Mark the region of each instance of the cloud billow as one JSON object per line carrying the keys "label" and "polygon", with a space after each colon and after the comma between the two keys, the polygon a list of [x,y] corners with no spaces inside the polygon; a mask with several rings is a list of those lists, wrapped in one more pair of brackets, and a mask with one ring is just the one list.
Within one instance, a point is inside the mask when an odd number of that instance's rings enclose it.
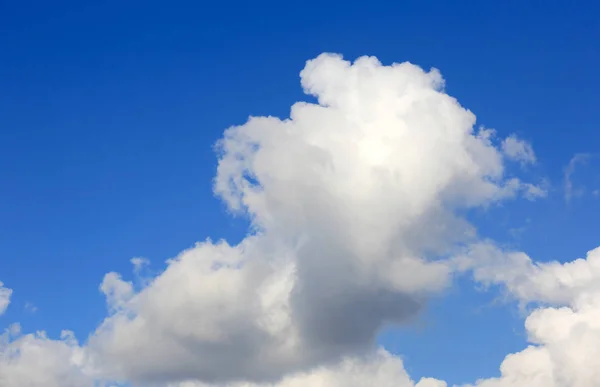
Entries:
{"label": "cloud billow", "polygon": [[[319,103],[298,102],[291,107],[290,118],[252,117],[245,124],[228,128],[217,145],[219,161],[213,192],[227,204],[229,211],[249,217],[252,226],[247,237],[237,245],[207,240],[177,255],[163,272],[138,291],[116,273],[107,274],[101,286],[109,305],[109,314],[84,346],[73,344],[91,379],[129,380],[140,385],[203,386],[363,386],[349,383],[348,374],[355,380],[377,380],[376,386],[414,386],[398,358],[374,347],[374,339],[383,325],[410,323],[430,297],[446,289],[457,264],[451,257],[459,245],[477,242],[475,228],[459,213],[519,195],[531,198],[544,190],[504,173],[507,159],[536,161],[530,146],[512,136],[509,142],[496,141],[494,130],[475,127],[475,115],[444,92],[444,82],[438,70],[425,71],[409,62],[384,66],[374,57],[361,57],[352,63],[335,54],[324,54],[308,62],[300,75],[305,92],[316,97]],[[424,378],[417,387],[442,387],[446,383]]]}

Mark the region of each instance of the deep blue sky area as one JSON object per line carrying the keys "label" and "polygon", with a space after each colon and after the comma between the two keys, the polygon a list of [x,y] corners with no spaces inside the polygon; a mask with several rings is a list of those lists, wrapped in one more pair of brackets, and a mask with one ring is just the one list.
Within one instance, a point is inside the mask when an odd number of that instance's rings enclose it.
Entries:
{"label": "deep blue sky area", "polygon": [[[478,116],[478,123],[495,129],[503,136],[514,132],[531,142],[540,161],[531,174],[546,177],[550,184],[549,198],[536,203],[520,202],[472,215],[482,234],[523,250],[538,259],[572,260],[597,246],[599,203],[590,192],[600,188],[600,159],[579,165],[571,178],[582,194],[565,203],[563,169],[577,152],[597,153],[600,142],[598,113],[600,105],[600,3],[592,1],[459,1],[333,2],[55,1],[0,0],[0,280],[15,291],[12,305],[0,321],[0,328],[19,320],[25,330],[46,329],[52,337],[64,329],[73,329],[82,340],[105,316],[104,300],[97,287],[108,271],[131,272],[130,257],[149,257],[154,271],[163,268],[165,260],[204,238],[238,240],[245,234],[245,220],[230,217],[210,190],[217,160],[211,147],[227,127],[244,122],[250,114],[286,117],[293,102],[307,99],[300,88],[299,73],[306,61],[325,51],[342,53],[346,59],[375,54],[383,63],[409,61],[426,68],[437,67],[447,81],[447,92]],[[494,296],[481,294],[460,283],[443,299],[436,301],[420,327],[382,335],[383,342],[407,357],[407,367],[416,377],[426,372],[456,383],[495,373],[503,355],[523,346],[520,315],[511,309],[492,306]],[[476,333],[481,325],[494,332],[495,348],[486,348]],[[25,311],[26,302],[39,308],[35,313]]]}

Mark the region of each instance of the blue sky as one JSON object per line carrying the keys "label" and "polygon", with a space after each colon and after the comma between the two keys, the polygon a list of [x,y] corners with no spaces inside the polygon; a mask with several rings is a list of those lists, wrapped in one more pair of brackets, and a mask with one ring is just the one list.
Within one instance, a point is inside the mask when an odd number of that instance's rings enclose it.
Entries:
{"label": "blue sky", "polygon": [[[303,95],[298,76],[306,61],[324,52],[342,53],[350,61],[362,55],[376,55],[384,64],[409,61],[426,69],[439,68],[446,80],[446,91],[478,116],[477,123],[496,129],[500,137],[515,133],[532,144],[539,162],[524,173],[550,182],[547,198],[533,202],[519,200],[468,215],[482,235],[541,260],[578,258],[599,244],[595,227],[600,205],[592,192],[600,187],[599,160],[577,164],[570,179],[580,194],[565,201],[565,168],[577,153],[595,154],[600,144],[597,113],[600,100],[599,6],[593,2],[450,2],[438,1],[374,2],[228,3],[128,1],[69,2],[20,1],[0,4],[1,59],[0,64],[0,280],[15,291],[9,309],[0,319],[0,328],[19,320],[25,332],[44,329],[54,336],[68,328],[84,339],[106,316],[105,301],[98,288],[104,274],[111,271],[130,273],[130,257],[148,257],[153,271],[165,269],[164,261],[207,237],[237,242],[246,234],[246,219],[232,217],[211,191],[217,163],[212,146],[229,126],[244,123],[249,115],[288,116],[292,103],[313,98]],[[384,333],[379,341],[404,356],[407,370],[415,377],[427,375],[458,383],[496,374],[504,355],[524,346],[523,317],[513,304],[497,303],[497,292],[478,292],[469,281],[461,281],[430,304],[416,326]],[[29,302],[38,310],[27,311]]]}

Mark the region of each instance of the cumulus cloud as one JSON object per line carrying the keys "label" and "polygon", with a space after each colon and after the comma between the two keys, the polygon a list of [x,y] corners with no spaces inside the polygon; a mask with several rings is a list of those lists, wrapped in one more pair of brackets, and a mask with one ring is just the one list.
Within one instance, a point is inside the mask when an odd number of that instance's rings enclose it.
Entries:
{"label": "cumulus cloud", "polygon": [[[68,340],[48,341],[44,336],[13,340],[8,345],[17,346],[28,341],[45,348],[53,344],[63,360],[50,370],[42,367],[39,372],[60,372],[85,359],[74,371],[73,377],[89,377],[91,364],[106,377],[148,385],[190,384],[222,386],[416,386],[405,373],[400,359],[374,349],[374,339],[382,326],[411,322],[429,297],[447,287],[457,266],[471,267],[475,264],[451,258],[461,244],[478,241],[474,227],[461,214],[470,208],[487,205],[519,195],[532,199],[541,195],[541,188],[505,174],[506,159],[532,160],[533,152],[518,140],[498,140],[493,130],[475,127],[475,116],[443,91],[444,82],[438,70],[426,71],[408,62],[384,67],[375,57],[362,57],[351,63],[336,55],[324,54],[308,62],[300,75],[305,92],[318,98],[317,104],[298,102],[291,107],[290,118],[252,117],[245,124],[228,128],[217,145],[219,161],[213,189],[233,213],[249,217],[251,224],[250,234],[238,245],[207,240],[188,249],[169,261],[166,270],[138,289],[115,272],[106,275],[100,287],[107,299],[109,314],[83,347]],[[444,382],[423,378],[417,387],[444,387]],[[34,361],[19,352],[12,363]],[[143,261],[131,261],[138,269]]]}
{"label": "cumulus cloud", "polygon": [[587,253],[587,257],[564,263],[552,262],[536,263],[523,253],[506,253],[488,244],[478,246],[469,253],[478,267],[473,271],[475,279],[489,285],[495,284],[504,287],[510,295],[525,305],[534,305],[534,310],[526,317],[525,326],[530,345],[522,351],[507,356],[500,367],[501,377],[479,380],[475,385],[479,387],[517,387],[521,386],[542,387],[588,387],[600,385],[600,247]]}
{"label": "cumulus cloud", "polygon": [[10,289],[4,286],[4,285],[0,280],[0,315],[4,314],[10,303],[11,298],[12,294],[12,289]]}
{"label": "cumulus cloud", "polygon": [[84,350],[79,345],[70,331],[62,331],[60,340],[53,340],[48,338],[45,332],[22,335],[19,324],[12,324],[0,337],[0,386],[7,387],[76,387],[93,386],[91,373],[87,368]]}
{"label": "cumulus cloud", "polygon": [[291,107],[290,118],[252,117],[245,124],[229,128],[217,146],[220,158],[213,188],[231,210],[251,218],[253,234],[234,247],[225,241],[200,243],[171,260],[167,269],[144,289],[130,297],[130,286],[115,275],[107,279],[113,295],[108,304],[123,306],[107,318],[90,341],[90,346],[112,375],[143,382],[197,379],[210,384],[244,380],[263,383],[371,351],[375,336],[382,325],[408,322],[419,312],[428,296],[447,287],[452,269],[449,261],[440,258],[456,244],[475,237],[473,228],[457,211],[536,191],[534,186],[504,175],[504,154],[491,129],[474,129],[475,116],[443,91],[443,80],[437,69],[427,72],[409,62],[385,67],[373,57],[363,57],[351,63],[336,55],[325,54],[308,62],[300,75],[304,91],[318,98],[318,104],[299,102]]}
{"label": "cumulus cloud", "polygon": [[[72,332],[63,331],[59,340],[49,339],[44,331],[22,336],[19,324],[12,324],[0,337],[0,385],[4,387],[101,387],[115,387],[122,384],[103,380],[97,371],[93,369],[86,348],[79,345]],[[172,383],[150,382],[142,386],[183,387],[362,387],[368,386],[387,387],[448,387],[445,382],[431,378],[423,378],[415,383],[406,372],[401,359],[383,350],[379,350],[365,356],[344,358],[339,363],[328,366],[321,366],[307,372],[301,372],[285,376],[280,382],[262,384],[243,382],[220,384],[208,384],[194,380]]]}
{"label": "cumulus cloud", "polygon": [[563,264],[556,261],[544,262],[533,262],[529,256],[522,252],[505,252],[488,243],[476,245],[471,249],[471,256],[475,258],[474,262],[475,268],[473,272],[476,280],[487,285],[496,284],[502,285],[508,290],[509,294],[525,304],[538,303],[553,305],[569,305],[573,303],[580,297],[590,294],[600,293],[600,248],[589,252],[586,259],[577,259]]}
{"label": "cumulus cloud", "polygon": [[[507,356],[500,366],[500,376],[476,381],[462,387],[590,387],[600,384],[599,362],[600,333],[600,247],[587,253],[587,257],[564,263],[554,262],[535,262],[522,252],[506,252],[490,243],[479,243],[472,246],[465,256],[458,256],[456,261],[470,267],[476,280],[488,285],[501,285],[513,298],[535,306],[525,321],[529,345],[521,351]],[[92,366],[88,348],[79,346],[71,332],[63,332],[61,340],[49,340],[42,331],[33,335],[21,335],[19,325],[12,325],[0,338],[0,385],[9,387],[18,386],[115,386],[107,382],[99,383],[98,372]],[[151,381],[140,386],[195,387],[363,387],[367,386],[386,387],[448,387],[444,381],[431,378],[423,378],[416,382],[409,377],[400,358],[382,349],[357,356],[343,357],[339,362],[315,367],[309,370],[289,373],[279,381],[260,383],[248,381],[209,383],[194,379],[175,382]]]}

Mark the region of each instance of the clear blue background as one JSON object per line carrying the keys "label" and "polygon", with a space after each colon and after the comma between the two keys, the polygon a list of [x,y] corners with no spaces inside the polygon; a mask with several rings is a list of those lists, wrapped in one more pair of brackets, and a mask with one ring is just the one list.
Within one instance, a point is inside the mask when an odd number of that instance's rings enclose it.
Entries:
{"label": "clear blue background", "polygon": [[[44,328],[54,337],[63,329],[73,329],[82,340],[105,316],[104,302],[97,287],[107,271],[130,273],[130,257],[150,257],[154,271],[162,269],[164,260],[207,236],[235,241],[244,236],[245,221],[230,218],[210,191],[216,160],[211,147],[227,126],[243,123],[250,114],[287,116],[290,105],[303,97],[297,76],[305,61],[325,51],[341,52],[348,60],[364,54],[375,55],[386,64],[408,60],[426,68],[439,67],[447,81],[447,91],[478,115],[479,122],[505,135],[515,132],[532,142],[541,164],[529,173],[551,180],[550,198],[537,203],[514,202],[473,216],[483,235],[524,250],[539,260],[576,258],[600,244],[597,227],[599,204],[589,191],[600,187],[598,160],[578,167],[572,180],[589,193],[564,203],[563,169],[575,152],[595,152],[600,144],[598,112],[600,104],[600,5],[593,1],[457,1],[335,2],[55,1],[0,0],[0,280],[15,290],[13,303],[0,321],[0,327],[19,320],[25,331]],[[476,292],[470,282],[461,279],[446,297],[436,300],[418,327],[382,334],[381,342],[406,356],[407,366],[414,376],[431,375],[457,383],[495,374],[503,355],[523,347],[522,321],[515,309],[493,303],[497,294]],[[25,311],[27,301],[39,307],[35,313]],[[509,230],[526,226],[517,238]]]}

